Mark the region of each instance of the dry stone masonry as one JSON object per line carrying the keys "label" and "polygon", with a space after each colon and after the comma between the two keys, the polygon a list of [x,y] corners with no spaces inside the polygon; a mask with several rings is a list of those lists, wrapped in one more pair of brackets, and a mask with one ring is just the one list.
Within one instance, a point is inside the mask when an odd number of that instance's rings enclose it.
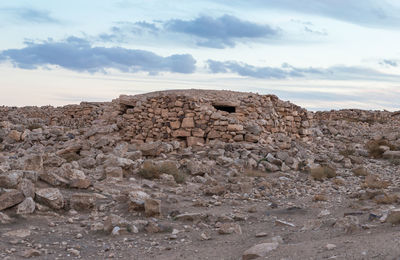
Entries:
{"label": "dry stone masonry", "polygon": [[289,102],[283,102],[273,95],[263,95],[226,91],[185,90],[183,91],[170,91],[156,92],[144,95],[130,96],[123,95],[114,102],[119,104],[120,113],[118,121],[124,135],[124,139],[139,142],[148,142],[158,140],[178,140],[189,146],[204,144],[212,140],[219,140],[225,142],[244,142],[256,143],[269,137],[288,138],[305,138],[310,134],[309,130],[313,114]]}

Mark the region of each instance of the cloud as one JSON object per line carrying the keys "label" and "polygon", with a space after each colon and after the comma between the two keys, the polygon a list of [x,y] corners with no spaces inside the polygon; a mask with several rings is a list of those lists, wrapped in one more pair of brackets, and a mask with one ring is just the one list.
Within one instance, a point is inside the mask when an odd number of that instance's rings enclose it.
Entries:
{"label": "cloud", "polygon": [[[378,1],[374,0],[292,0],[249,0],[245,1],[233,0],[229,2],[229,6],[236,6],[236,8],[240,8],[257,9],[264,8],[269,10],[273,9],[286,10],[291,12],[302,13],[326,17],[364,26],[379,27],[394,27],[400,24],[400,10],[399,5],[394,5],[389,2],[391,1],[383,0]],[[226,1],[218,0],[220,4],[226,5]]]}
{"label": "cloud", "polygon": [[28,22],[33,23],[60,23],[60,21],[59,20],[52,17],[49,11],[45,10],[41,10],[30,8],[0,8],[0,13],[5,13],[11,15],[15,17],[20,21]]}
{"label": "cloud", "polygon": [[321,36],[327,36],[328,34],[326,30],[324,29],[319,31],[319,30],[312,29],[312,28],[308,26],[304,26],[304,31],[309,33]]}
{"label": "cloud", "polygon": [[[235,73],[241,76],[256,78],[271,79],[283,79],[288,78],[290,73],[282,68],[264,67],[256,67],[245,63],[241,63],[234,61],[227,61],[223,62],[211,60],[207,61],[210,73]],[[300,75],[292,75],[295,76],[302,76]]]}
{"label": "cloud", "polygon": [[383,60],[378,64],[380,64],[385,66],[396,67],[398,66],[398,62],[395,60],[385,59]]}
{"label": "cloud", "polygon": [[178,54],[165,57],[160,56],[148,51],[113,47],[109,48],[92,46],[87,40],[75,37],[70,37],[63,41],[57,42],[50,40],[39,43],[29,42],[25,48],[19,49],[10,49],[0,52],[0,61],[11,61],[17,67],[27,69],[34,69],[51,65],[59,66],[66,69],[82,72],[103,72],[107,69],[111,68],[124,72],[134,72],[143,71],[155,74],[162,72],[191,73],[195,72],[195,60],[190,54]]}
{"label": "cloud", "polygon": [[167,30],[185,34],[196,37],[198,38],[197,45],[215,48],[235,47],[237,41],[241,39],[277,37],[278,31],[267,25],[262,25],[242,20],[236,17],[229,15],[225,15],[218,18],[214,18],[209,16],[202,16],[195,19],[187,21],[183,20],[175,19],[167,21],[164,25]]}
{"label": "cloud", "polygon": [[150,22],[142,21],[133,23],[127,22],[121,22],[111,28],[109,32],[98,35],[98,40],[105,42],[123,42],[132,41],[137,36],[141,36],[158,37],[153,41],[160,40],[173,39],[176,41],[194,41],[196,45],[209,48],[216,48],[221,49],[236,46],[237,43],[246,41],[250,39],[266,39],[279,37],[279,29],[274,29],[267,25],[262,25],[242,20],[236,17],[228,15],[226,15],[216,18],[208,16],[201,16],[193,20],[187,20],[173,19],[164,21]]}
{"label": "cloud", "polygon": [[223,61],[207,60],[208,71],[212,73],[231,73],[246,77],[264,79],[291,79],[295,78],[316,79],[343,80],[361,80],[384,81],[397,81],[400,79],[400,75],[387,74],[370,68],[355,66],[332,66],[328,68],[315,68],[311,67],[303,68],[295,67],[284,62],[281,67],[259,67],[235,61]]}
{"label": "cloud", "polygon": [[128,42],[132,40],[132,36],[138,35],[143,36],[147,34],[156,35],[161,29],[154,23],[150,23],[145,21],[133,22],[135,23],[127,22],[119,22],[114,26],[110,28],[109,32],[98,35],[97,40],[100,40],[102,42]]}

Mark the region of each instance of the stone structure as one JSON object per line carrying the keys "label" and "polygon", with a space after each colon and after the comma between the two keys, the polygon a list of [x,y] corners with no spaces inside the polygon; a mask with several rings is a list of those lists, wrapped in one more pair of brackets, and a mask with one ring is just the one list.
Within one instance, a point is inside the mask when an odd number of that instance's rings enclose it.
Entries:
{"label": "stone structure", "polygon": [[[18,108],[19,107],[0,107],[0,118],[3,120],[7,120],[13,123],[22,123],[26,125],[42,125],[63,126],[73,128],[87,127],[92,125],[93,121],[101,118],[104,113],[104,110],[110,106],[110,102],[83,102],[78,105],[69,105],[61,107],[44,106],[40,107],[31,106]],[[23,122],[19,122],[23,119]]]}
{"label": "stone structure", "polygon": [[179,140],[184,141],[190,146],[203,144],[216,139],[226,142],[257,142],[270,136],[280,138],[299,138],[308,136],[313,114],[289,102],[280,101],[275,95],[261,95],[250,93],[210,90],[175,90],[171,91],[154,92],[142,95],[131,96],[121,95],[119,99],[112,102],[119,107],[119,115],[115,114],[124,139],[136,142],[148,142],[158,140]]}
{"label": "stone structure", "polygon": [[398,112],[380,111],[375,111],[355,109],[341,109],[343,110],[320,111],[315,113],[315,120],[326,120],[330,121],[343,120],[352,122],[379,123],[385,123],[389,122],[393,120],[398,120],[399,114]]}

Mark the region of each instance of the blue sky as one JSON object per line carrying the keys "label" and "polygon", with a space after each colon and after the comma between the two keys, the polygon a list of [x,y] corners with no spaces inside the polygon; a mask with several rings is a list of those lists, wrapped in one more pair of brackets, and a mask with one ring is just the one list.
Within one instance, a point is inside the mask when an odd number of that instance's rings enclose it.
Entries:
{"label": "blue sky", "polygon": [[400,2],[385,0],[253,0],[209,1],[113,0],[82,1],[21,0],[0,2],[0,29],[3,37],[0,43],[0,83],[2,90],[0,105],[61,105],[83,101],[108,101],[122,94],[134,94],[157,90],[191,88],[214,89],[228,89],[278,95],[281,99],[288,100],[312,110],[346,108],[380,109],[399,110],[400,88]]}

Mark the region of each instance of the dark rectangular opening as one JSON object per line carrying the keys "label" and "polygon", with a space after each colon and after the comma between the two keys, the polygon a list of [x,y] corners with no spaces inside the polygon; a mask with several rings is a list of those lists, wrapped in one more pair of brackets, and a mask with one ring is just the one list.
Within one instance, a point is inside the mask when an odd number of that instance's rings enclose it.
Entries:
{"label": "dark rectangular opening", "polygon": [[127,105],[123,104],[121,106],[121,111],[124,115],[126,113],[128,109],[132,109],[135,107],[131,105]]}
{"label": "dark rectangular opening", "polygon": [[214,108],[221,111],[225,111],[229,113],[236,113],[236,107],[232,106],[227,106],[213,105]]}

